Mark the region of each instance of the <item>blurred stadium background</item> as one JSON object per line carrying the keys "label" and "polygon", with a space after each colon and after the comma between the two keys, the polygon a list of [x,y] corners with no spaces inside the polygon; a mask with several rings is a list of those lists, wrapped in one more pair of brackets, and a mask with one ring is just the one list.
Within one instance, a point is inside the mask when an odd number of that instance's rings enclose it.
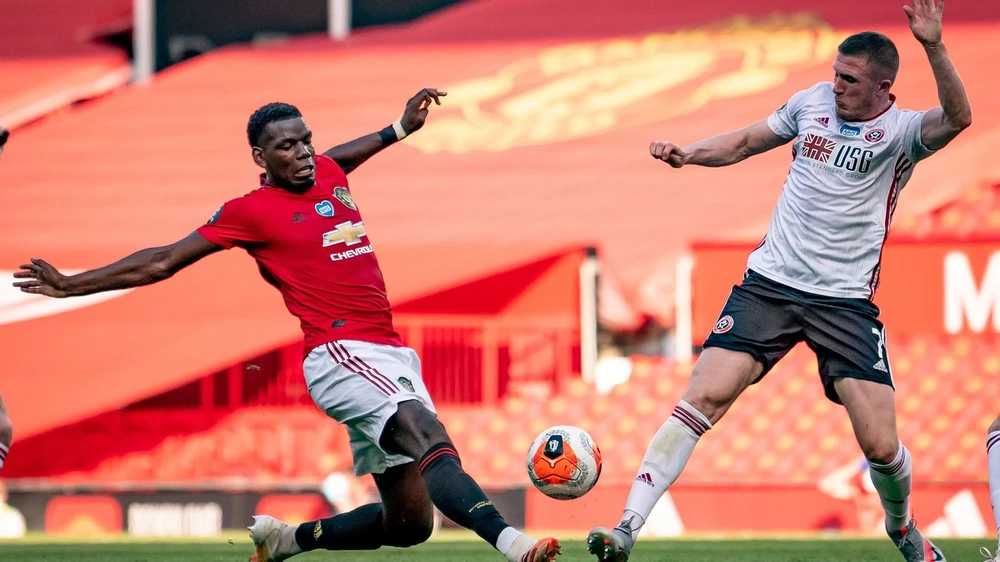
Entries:
{"label": "blurred stadium background", "polygon": [[[352,173],[354,192],[375,237],[400,332],[424,359],[425,378],[469,472],[484,484],[509,520],[527,527],[580,531],[616,518],[648,441],[681,394],[702,341],[766,226],[787,170],[787,151],[778,150],[731,168],[672,171],[647,156],[648,141],[662,137],[686,143],[763,118],[797,90],[829,77],[836,44],[851,32],[874,27],[894,38],[903,63],[895,91],[901,107],[919,109],[937,104],[932,73],[896,1],[803,2],[531,0],[212,0],[0,0],[0,123],[13,130],[0,164],[0,264],[5,277],[31,256],[74,271],[101,265],[142,247],[173,242],[203,223],[226,200],[255,188],[257,172],[245,143],[245,120],[259,105],[280,99],[300,106],[321,148],[377,130],[396,118],[410,94],[427,85],[450,92],[424,130]],[[58,535],[205,536],[244,526],[257,511],[295,522],[325,516],[371,494],[367,481],[352,479],[345,431],[314,408],[301,381],[299,328],[245,254],[234,251],[208,259],[160,286],[75,300],[49,301],[0,286],[0,389],[15,421],[15,442],[1,477],[28,529]],[[1000,15],[992,1],[948,3],[944,36],[975,108],[976,124],[942,153],[921,164],[897,208],[876,302],[883,310],[897,385],[901,436],[915,454],[915,513],[931,536],[989,536],[994,528],[986,485],[985,433],[1000,396],[1000,98],[996,97]],[[705,437],[687,470],[658,507],[646,531],[652,534],[833,531],[868,534],[878,520],[846,414],[823,399],[812,354],[802,347],[786,359]],[[575,502],[556,502],[531,489],[523,471],[527,447],[540,429],[565,422],[588,429],[604,450],[605,470],[595,491]]]}

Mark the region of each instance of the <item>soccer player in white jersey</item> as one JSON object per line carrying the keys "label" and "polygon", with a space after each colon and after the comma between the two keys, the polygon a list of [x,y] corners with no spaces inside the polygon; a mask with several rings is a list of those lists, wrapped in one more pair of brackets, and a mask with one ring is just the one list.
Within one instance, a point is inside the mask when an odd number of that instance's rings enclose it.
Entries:
{"label": "soccer player in white jersey", "polygon": [[1000,416],[998,416],[990,426],[987,437],[988,479],[991,502],[997,527],[998,543],[998,549],[992,553],[985,547],[980,550],[986,558],[986,562],[1000,562],[1000,445]]}
{"label": "soccer player in white jersey", "polygon": [[892,379],[879,310],[871,301],[878,282],[881,251],[899,192],[911,176],[915,164],[944,147],[971,123],[971,110],[963,85],[942,43],[942,0],[914,0],[904,8],[912,33],[925,49],[937,84],[940,106],[923,112],[900,110],[890,90],[898,70],[898,52],[889,38],[874,32],[859,33],[842,41],[833,65],[834,79],[799,92],[766,119],[741,130],[715,136],[686,147],[659,141],[650,144],[650,154],[677,169],[685,165],[726,166],[793,141],[793,160],[765,239],[750,256],[743,282],[733,290],[697,362],[685,395],[650,443],[616,528],[595,528],[587,538],[588,550],[601,561],[627,561],[640,529],[659,498],[681,473],[700,436],[721,418],[745,388],[761,379],[797,342],[805,341],[816,354],[826,395],[846,408],[886,515],[886,531],[907,562],[944,561],[942,553],[916,529],[909,510],[911,456],[897,437]]}

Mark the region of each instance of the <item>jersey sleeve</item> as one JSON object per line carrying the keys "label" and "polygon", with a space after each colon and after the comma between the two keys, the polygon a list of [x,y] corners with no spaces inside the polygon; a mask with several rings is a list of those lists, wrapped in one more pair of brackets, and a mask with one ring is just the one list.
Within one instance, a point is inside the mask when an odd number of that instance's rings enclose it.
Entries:
{"label": "jersey sleeve", "polygon": [[767,123],[769,127],[776,135],[785,140],[789,140],[798,136],[798,121],[799,113],[805,105],[807,98],[810,96],[817,86],[797,92],[783,105],[771,114],[767,119]]}
{"label": "jersey sleeve", "polygon": [[229,200],[202,226],[198,228],[197,232],[208,241],[228,249],[237,246],[247,246],[265,241],[254,218],[253,208],[250,201],[245,197]]}
{"label": "jersey sleeve", "polygon": [[927,158],[935,152],[924,145],[921,139],[922,123],[923,118],[926,112],[922,111],[901,110],[898,123],[899,130],[899,134],[902,144],[902,149],[908,153],[914,162]]}
{"label": "jersey sleeve", "polygon": [[330,181],[336,185],[347,188],[347,178],[345,173],[336,161],[325,155],[320,154],[315,156],[316,168],[316,175],[318,180],[321,176],[325,180]]}

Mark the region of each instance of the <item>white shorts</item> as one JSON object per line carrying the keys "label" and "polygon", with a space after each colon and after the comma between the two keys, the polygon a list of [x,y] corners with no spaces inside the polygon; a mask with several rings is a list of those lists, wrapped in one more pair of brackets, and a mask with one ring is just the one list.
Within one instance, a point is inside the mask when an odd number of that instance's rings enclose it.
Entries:
{"label": "white shorts", "polygon": [[400,402],[416,400],[432,412],[436,411],[421,377],[420,361],[414,349],[352,340],[340,340],[317,346],[304,359],[303,368],[308,391],[315,404],[329,416],[347,427],[354,460],[354,471],[359,476],[370,473],[382,474],[387,468],[415,461],[409,457],[384,451],[378,443],[388,420],[395,413]]}

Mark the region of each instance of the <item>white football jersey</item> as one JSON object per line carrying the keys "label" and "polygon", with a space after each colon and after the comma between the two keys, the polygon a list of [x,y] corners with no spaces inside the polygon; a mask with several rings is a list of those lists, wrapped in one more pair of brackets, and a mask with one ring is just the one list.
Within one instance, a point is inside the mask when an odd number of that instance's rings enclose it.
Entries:
{"label": "white football jersey", "polygon": [[862,122],[846,122],[837,117],[832,83],[823,82],[795,94],[768,118],[767,124],[774,133],[785,140],[794,138],[793,159],[766,236],[748,258],[748,267],[770,279],[800,290],[833,297],[872,299],[878,285],[881,254],[899,193],[910,178],[916,163],[932,154],[920,141],[922,112],[897,109],[894,96],[891,107],[875,118]]}

